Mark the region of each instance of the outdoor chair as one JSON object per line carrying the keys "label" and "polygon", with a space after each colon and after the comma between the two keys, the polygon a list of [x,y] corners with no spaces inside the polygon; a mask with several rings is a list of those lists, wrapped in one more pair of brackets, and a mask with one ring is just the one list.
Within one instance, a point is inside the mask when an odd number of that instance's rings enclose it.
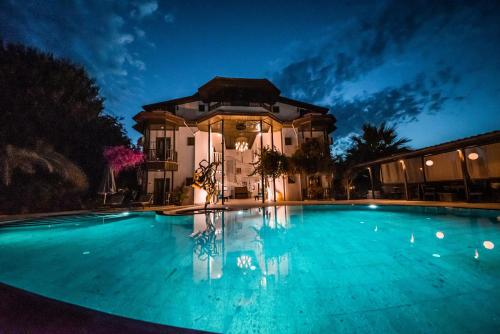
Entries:
{"label": "outdoor chair", "polygon": [[471,201],[475,200],[480,201],[482,200],[484,195],[484,191],[485,187],[481,184],[471,184],[469,191],[469,198]]}
{"label": "outdoor chair", "polygon": [[139,206],[143,207],[143,208],[151,204],[152,203],[153,195],[154,194],[148,193],[140,195],[139,195],[137,199],[131,203],[132,205]]}
{"label": "outdoor chair", "polygon": [[125,196],[125,195],[121,193],[117,193],[110,196],[109,199],[106,204],[108,206],[122,206],[124,202]]}
{"label": "outdoor chair", "polygon": [[436,187],[435,189],[435,187],[423,186],[422,185],[423,200],[425,200],[428,198],[434,201],[437,199]]}

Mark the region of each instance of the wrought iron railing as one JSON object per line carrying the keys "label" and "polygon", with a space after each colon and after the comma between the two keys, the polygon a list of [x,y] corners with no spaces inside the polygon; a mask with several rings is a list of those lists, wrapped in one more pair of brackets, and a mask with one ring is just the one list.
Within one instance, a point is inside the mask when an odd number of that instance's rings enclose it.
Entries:
{"label": "wrought iron railing", "polygon": [[154,149],[151,149],[147,150],[147,160],[150,161],[177,161],[177,151],[176,153],[173,149],[161,150]]}

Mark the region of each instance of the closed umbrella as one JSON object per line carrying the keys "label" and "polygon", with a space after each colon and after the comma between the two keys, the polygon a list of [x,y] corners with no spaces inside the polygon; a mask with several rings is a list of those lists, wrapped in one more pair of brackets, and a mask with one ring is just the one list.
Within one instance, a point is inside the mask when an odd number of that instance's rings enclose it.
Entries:
{"label": "closed umbrella", "polygon": [[104,196],[104,200],[103,204],[106,204],[106,199],[108,194],[112,195],[112,194],[116,193],[116,186],[114,174],[112,168],[108,167],[105,172],[105,174],[103,178],[103,180],[99,188],[99,194]]}

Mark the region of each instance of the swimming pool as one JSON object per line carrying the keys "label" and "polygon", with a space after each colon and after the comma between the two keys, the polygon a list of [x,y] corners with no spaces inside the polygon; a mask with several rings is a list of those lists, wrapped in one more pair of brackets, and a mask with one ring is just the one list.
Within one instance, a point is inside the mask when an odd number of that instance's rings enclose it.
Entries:
{"label": "swimming pool", "polygon": [[121,316],[175,326],[218,332],[244,333],[323,332],[401,332],[410,333],[495,331],[500,325],[500,211],[468,210],[424,207],[382,207],[325,205],[258,208],[246,210],[179,216],[161,216],[153,212],[57,217],[0,227],[0,282],[63,301]]}

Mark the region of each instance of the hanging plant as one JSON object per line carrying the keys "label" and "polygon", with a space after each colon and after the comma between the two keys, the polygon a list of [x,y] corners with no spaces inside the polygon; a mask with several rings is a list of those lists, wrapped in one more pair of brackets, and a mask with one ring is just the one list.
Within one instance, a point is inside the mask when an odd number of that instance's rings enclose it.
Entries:
{"label": "hanging plant", "polygon": [[287,157],[275,148],[271,148],[267,146],[262,148],[261,152],[257,154],[257,161],[253,163],[254,171],[248,176],[260,175],[264,175],[267,177],[272,177],[276,178],[286,174],[289,172],[290,166],[288,157]]}

